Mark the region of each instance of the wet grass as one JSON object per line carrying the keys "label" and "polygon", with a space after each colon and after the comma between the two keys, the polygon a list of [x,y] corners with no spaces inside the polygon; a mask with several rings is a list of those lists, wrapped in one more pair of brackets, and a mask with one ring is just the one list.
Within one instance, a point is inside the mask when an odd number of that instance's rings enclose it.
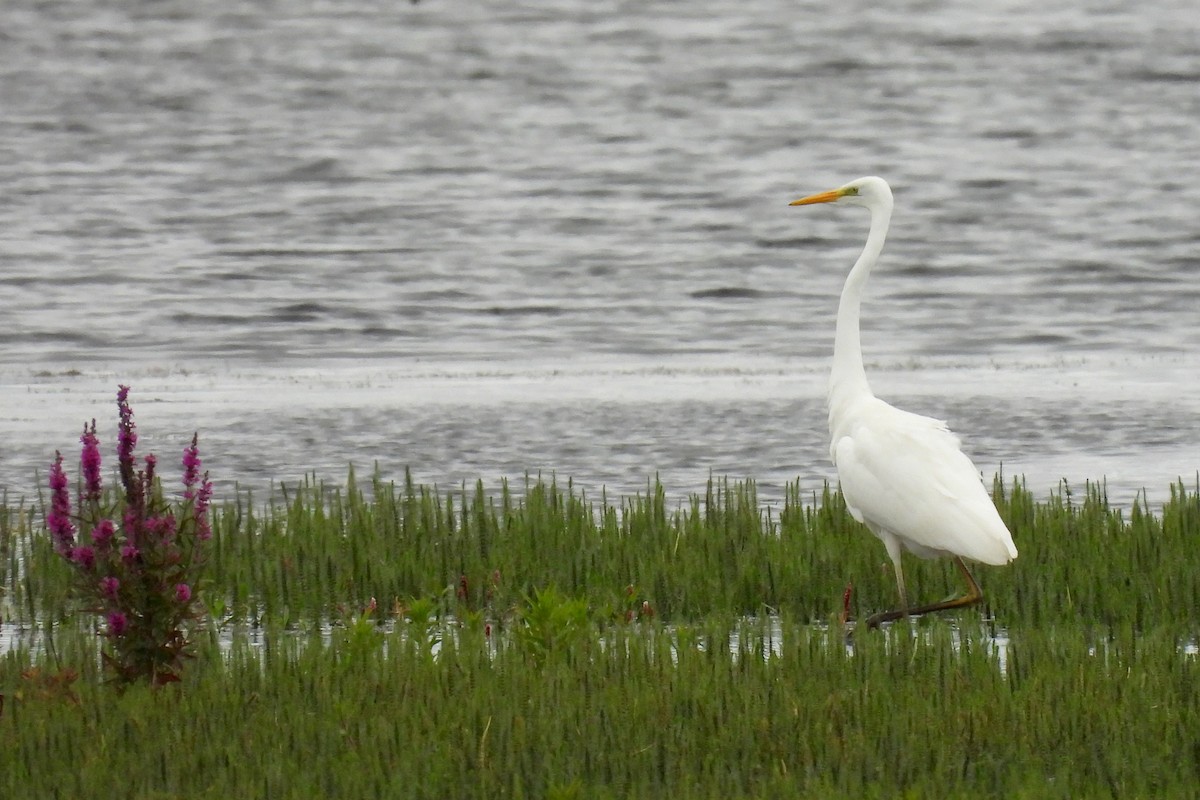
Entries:
{"label": "wet grass", "polygon": [[[363,492],[352,478],[336,488],[311,481],[263,502],[244,497],[216,509],[208,596],[219,626],[180,686],[118,692],[97,674],[95,639],[69,606],[66,574],[46,543],[35,503],[0,508],[0,605],[7,626],[30,624],[51,634],[0,656],[0,792],[5,796],[92,796],[120,786],[122,796],[557,797],[1193,796],[1200,773],[1200,688],[1195,645],[1200,632],[1200,493],[1177,484],[1164,507],[1113,508],[1096,484],[1035,499],[1018,483],[996,484],[995,497],[1022,554],[1010,567],[978,569],[988,607],[849,636],[836,622],[846,585],[853,581],[852,611],[863,616],[895,602],[895,584],[881,544],[848,517],[838,493],[790,491],[783,509],[764,509],[751,485],[714,481],[704,495],[673,505],[659,485],[621,501],[587,498],[567,485],[537,481],[489,492],[479,485],[448,492],[375,478]],[[935,600],[958,589],[950,564],[907,561],[910,595]],[[372,596],[379,601],[374,616],[361,614]]]}

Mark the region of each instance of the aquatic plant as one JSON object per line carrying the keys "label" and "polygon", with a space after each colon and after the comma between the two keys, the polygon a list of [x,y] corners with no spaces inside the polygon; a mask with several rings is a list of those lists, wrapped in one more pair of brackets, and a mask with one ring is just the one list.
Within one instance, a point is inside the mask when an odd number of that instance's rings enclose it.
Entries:
{"label": "aquatic plant", "polygon": [[590,632],[587,601],[564,596],[552,586],[532,593],[521,612],[521,623],[512,630],[519,646],[528,652],[534,663],[540,664],[553,654],[569,651],[587,638]]}
{"label": "aquatic plant", "polygon": [[[889,563],[852,519],[835,487],[805,493],[793,484],[782,507],[760,503],[753,484],[720,481],[674,507],[658,484],[618,505],[584,498],[570,483],[534,480],[490,494],[478,484],[448,491],[374,476],[369,488],[307,481],[259,504],[244,495],[212,509],[204,594],[211,607],[229,609],[219,637],[203,637],[183,679],[188,691],[164,695],[143,683],[118,694],[98,680],[97,652],[109,642],[62,621],[74,564],[53,555],[52,540],[23,506],[0,506],[0,797],[89,797],[95,786],[119,786],[131,796],[411,797],[415,798],[618,797],[1193,797],[1200,777],[1199,738],[1200,485],[1175,484],[1162,507],[1111,505],[1103,484],[1063,485],[1048,497],[1035,498],[1021,481],[995,481],[993,497],[1023,554],[1011,567],[985,572],[990,607],[868,630],[836,621],[870,611],[895,589]],[[952,590],[949,564],[917,561],[908,578],[926,595]]]}
{"label": "aquatic plant", "polygon": [[[587,798],[1029,798],[1118,797],[1194,798],[1200,768],[1194,756],[1200,722],[1200,660],[1179,649],[1180,625],[1157,625],[1139,632],[1126,625],[1109,635],[1079,626],[1025,627],[999,642],[980,626],[957,627],[938,617],[857,637],[848,647],[841,632],[786,617],[706,619],[680,629],[657,620],[636,626],[587,624],[539,655],[518,641],[495,648],[472,628],[446,637],[435,655],[407,624],[358,634],[272,627],[233,634],[220,657],[206,658],[185,675],[187,690],[165,698],[140,684],[117,696],[86,673],[60,675],[45,657],[25,650],[0,658],[0,687],[11,699],[0,718],[0,797],[91,797],[95,786],[119,786],[130,797],[544,798],[576,785]],[[69,651],[86,649],[83,635],[72,629],[60,641]],[[556,608],[574,601],[559,593],[539,601]]]}
{"label": "aquatic plant", "polygon": [[121,491],[106,494],[102,486],[100,449],[94,420],[82,430],[81,482],[74,512],[60,451],[49,470],[50,507],[45,520],[56,551],[72,568],[75,593],[87,609],[103,618],[103,634],[108,644],[101,657],[116,680],[125,684],[145,680],[155,685],[178,681],[185,659],[193,657],[193,628],[203,614],[196,582],[204,565],[204,544],[212,535],[207,513],[213,488],[206,472],[202,474],[197,435],[183,451],[183,498],[174,504],[165,498],[156,475],[157,458],[149,453],[138,468],[135,452],[137,435],[126,386],[120,386],[117,397],[119,420],[117,452]]}

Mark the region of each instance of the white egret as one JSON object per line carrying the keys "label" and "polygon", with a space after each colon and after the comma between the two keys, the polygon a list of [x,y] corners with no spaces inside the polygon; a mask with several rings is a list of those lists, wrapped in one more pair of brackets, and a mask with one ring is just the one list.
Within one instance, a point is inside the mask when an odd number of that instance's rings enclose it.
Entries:
{"label": "white egret", "polygon": [[[962,607],[979,602],[984,595],[962,559],[1003,566],[1018,556],[1012,537],[984,487],[978,470],[960,448],[959,438],[942,421],[895,408],[872,394],[864,369],[860,341],[860,306],[864,285],[881,252],[893,208],[893,195],[887,182],[877,177],[864,177],[833,190],[798,199],[790,205],[841,203],[862,206],[870,211],[870,226],[865,247],[846,279],[839,304],[828,399],[831,454],[849,512],[882,540],[895,569],[901,608],[873,615],[866,621],[869,627],[906,616]],[[952,557],[969,585],[966,595],[922,606],[908,607],[901,558],[903,548],[922,558]]]}

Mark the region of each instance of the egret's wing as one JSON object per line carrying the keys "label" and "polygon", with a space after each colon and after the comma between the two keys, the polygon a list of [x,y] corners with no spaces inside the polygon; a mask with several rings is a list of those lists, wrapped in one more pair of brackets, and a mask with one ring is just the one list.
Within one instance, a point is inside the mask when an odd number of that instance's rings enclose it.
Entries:
{"label": "egret's wing", "polygon": [[991,564],[1005,564],[1018,555],[1010,534],[981,482],[978,472],[968,457],[960,451],[958,439],[942,421],[905,412],[874,398],[855,412],[831,447],[846,503],[857,512],[855,516],[891,532],[901,540],[927,550],[940,551]]}

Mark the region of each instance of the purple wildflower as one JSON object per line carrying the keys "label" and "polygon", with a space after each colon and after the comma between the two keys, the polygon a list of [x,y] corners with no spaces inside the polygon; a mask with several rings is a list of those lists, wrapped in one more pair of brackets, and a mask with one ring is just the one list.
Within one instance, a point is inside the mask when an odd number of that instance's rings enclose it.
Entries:
{"label": "purple wildflower", "polygon": [[[118,453],[119,469],[122,485],[125,491],[126,503],[135,518],[139,518],[147,496],[135,470],[134,451],[138,439],[132,410],[128,403],[129,386],[120,385],[117,397],[119,413],[118,440]],[[135,531],[127,525],[127,531]]]}
{"label": "purple wildflower", "polygon": [[123,516],[123,528],[126,538],[131,541],[141,541],[140,533],[144,526],[144,522],[141,511],[139,508],[128,507]]}
{"label": "purple wildflower", "polygon": [[212,486],[206,471],[200,478],[201,461],[198,445],[198,434],[194,433],[190,446],[185,448],[182,461],[184,470],[183,481],[185,489],[184,500],[193,501],[193,519],[195,524],[197,538],[203,541],[211,538],[212,532],[207,516],[207,512],[211,496]]}
{"label": "purple wildflower", "polygon": [[146,519],[145,524],[147,531],[163,540],[169,540],[175,536],[177,523],[176,517],[170,514],[163,515]]}
{"label": "purple wildflower", "polygon": [[108,519],[102,519],[93,529],[91,533],[91,538],[95,546],[103,548],[109,545],[115,533],[115,527],[113,522]]}
{"label": "purple wildflower", "polygon": [[193,516],[196,526],[196,534],[198,539],[202,541],[208,540],[213,536],[208,516],[208,510],[212,492],[212,484],[206,472],[197,494],[193,508]]}
{"label": "purple wildflower", "polygon": [[67,555],[74,543],[76,530],[70,516],[70,499],[68,489],[68,480],[62,468],[62,457],[60,452],[56,451],[56,456],[49,473],[49,485],[51,492],[51,509],[47,517],[47,525],[54,539],[56,551],[62,555]]}
{"label": "purple wildflower", "polygon": [[85,423],[80,440],[83,446],[81,454],[81,465],[85,482],[85,497],[90,500],[96,501],[100,499],[101,493],[101,457],[98,439],[96,435],[96,424],[93,418],[90,427]]}
{"label": "purple wildflower", "polygon": [[157,459],[153,454],[149,454],[144,458],[145,466],[145,470],[139,473],[139,478],[141,482],[141,489],[140,496],[143,504],[148,500],[153,503],[154,491],[154,487]]}
{"label": "purple wildflower", "polygon": [[129,390],[128,386],[120,385],[117,397],[120,421],[118,432],[118,456],[122,481],[127,489],[132,485],[134,476],[134,462],[133,453],[137,440],[136,428],[132,418],[132,410],[127,401]]}
{"label": "purple wildflower", "polygon": [[[50,469],[47,526],[57,552],[70,564],[82,593],[103,617],[104,634],[110,639],[106,662],[124,683],[147,677],[154,685],[178,680],[183,657],[191,655],[191,626],[198,618],[193,585],[204,558],[196,543],[212,536],[207,517],[213,485],[202,471],[197,435],[183,453],[184,505],[170,503],[156,484],[157,461],[152,454],[136,461],[137,434],[128,400],[129,387],[121,385],[117,395],[119,419],[117,453],[123,496],[105,506],[101,474],[101,459],[95,419],[83,425],[78,507],[73,513],[69,481],[58,452]],[[78,541],[80,531],[91,531],[85,541]]]}
{"label": "purple wildflower", "polygon": [[93,548],[89,546],[79,546],[71,549],[69,559],[84,569],[89,571],[94,567],[95,561],[95,552]]}
{"label": "purple wildflower", "polygon": [[193,500],[196,496],[196,484],[199,478],[199,473],[201,466],[201,461],[198,448],[198,434],[194,434],[190,446],[186,448],[183,453],[182,463],[184,471],[183,477],[184,493],[185,500]]}

